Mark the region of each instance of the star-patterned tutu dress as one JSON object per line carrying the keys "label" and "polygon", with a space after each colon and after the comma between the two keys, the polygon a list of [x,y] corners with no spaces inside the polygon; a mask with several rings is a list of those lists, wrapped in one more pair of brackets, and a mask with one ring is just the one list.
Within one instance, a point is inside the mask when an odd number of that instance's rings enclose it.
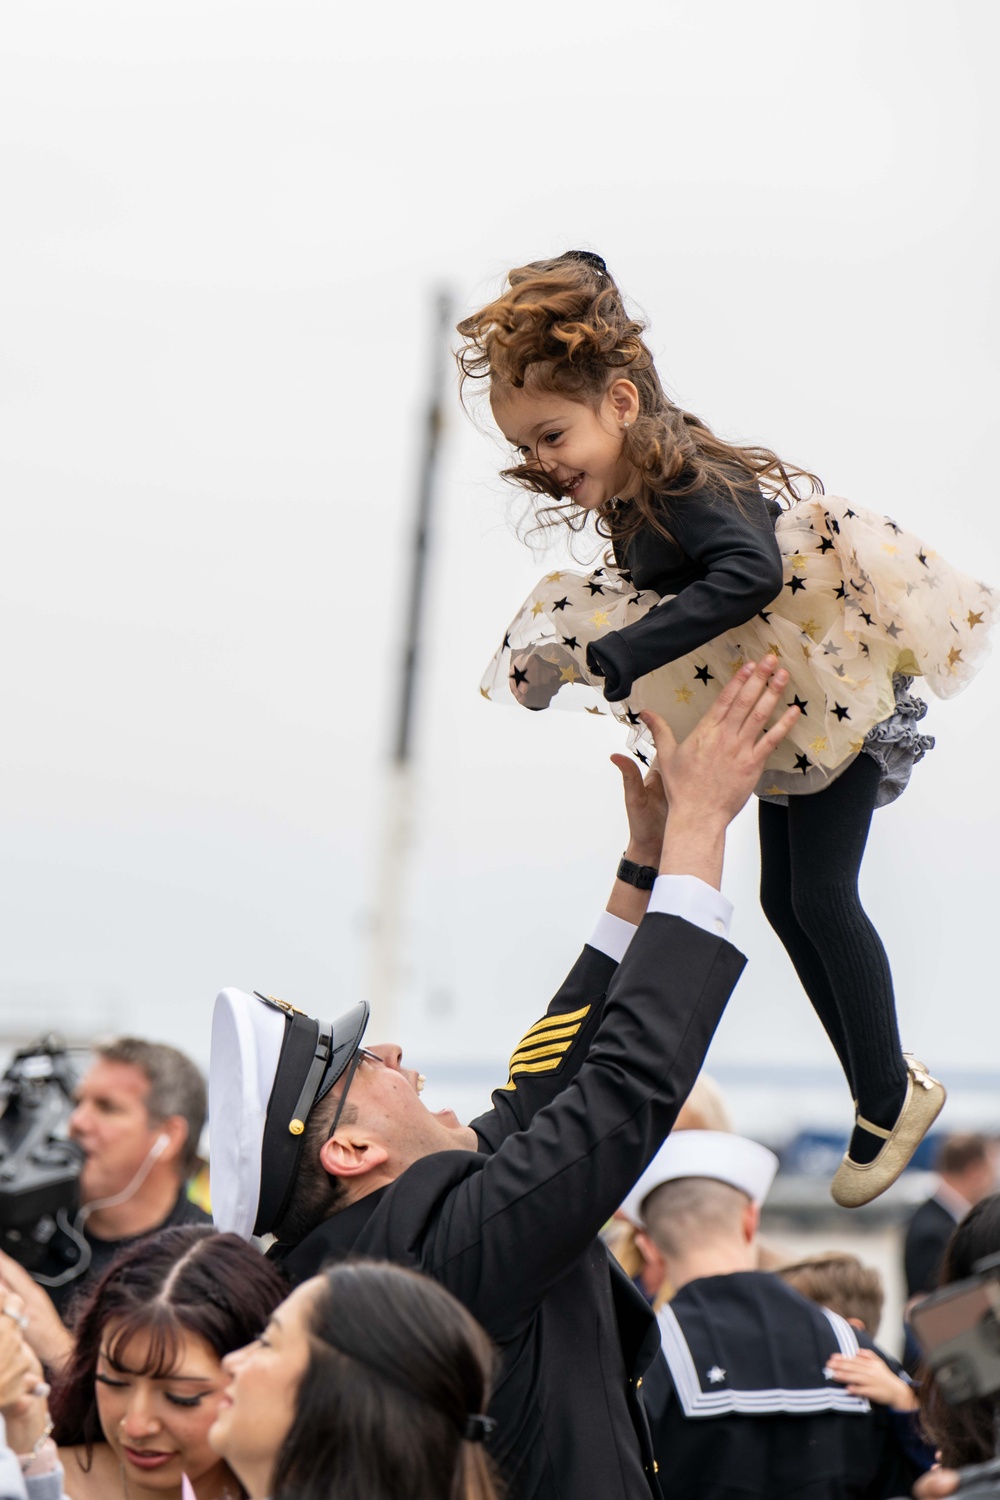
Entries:
{"label": "star-patterned tutu dress", "polygon": [[678,740],[686,736],[741,664],[773,653],[790,675],[785,703],[799,705],[801,716],[770,759],[756,792],[770,801],[823,790],[861,753],[873,754],[884,770],[879,802],[891,801],[903,788],[913,763],[934,743],[915,728],[926,707],[907,690],[918,675],[939,698],[955,696],[982,665],[1000,597],[997,591],[952,567],[926,544],[888,518],[833,497],[813,496],[782,511],[757,496],[745,513],[726,499],[702,492],[680,500],[667,515],[670,538],[640,532],[615,560],[587,572],[553,570],[533,589],[508,628],[480,686],[483,697],[543,708],[557,698],[595,715],[612,715],[628,728],[628,747],[643,761],[649,760],[651,740],[637,715],[650,708],[665,717]]}

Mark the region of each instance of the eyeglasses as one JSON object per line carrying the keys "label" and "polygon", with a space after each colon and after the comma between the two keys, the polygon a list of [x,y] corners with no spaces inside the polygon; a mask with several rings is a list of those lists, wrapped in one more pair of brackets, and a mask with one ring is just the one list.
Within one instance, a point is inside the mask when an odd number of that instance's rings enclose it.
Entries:
{"label": "eyeglasses", "polygon": [[382,1066],[386,1066],[384,1061],[378,1054],[358,1046],[345,1072],[342,1091],[327,1139],[331,1139],[336,1132],[347,1098],[350,1087],[361,1061],[365,1060]]}

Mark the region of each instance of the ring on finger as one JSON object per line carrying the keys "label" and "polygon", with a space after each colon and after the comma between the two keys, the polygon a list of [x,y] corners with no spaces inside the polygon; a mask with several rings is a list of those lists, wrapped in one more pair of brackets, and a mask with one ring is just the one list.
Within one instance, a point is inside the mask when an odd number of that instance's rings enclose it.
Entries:
{"label": "ring on finger", "polygon": [[18,1312],[8,1305],[4,1305],[0,1310],[17,1324],[22,1331],[26,1330],[28,1326],[28,1319],[26,1315]]}

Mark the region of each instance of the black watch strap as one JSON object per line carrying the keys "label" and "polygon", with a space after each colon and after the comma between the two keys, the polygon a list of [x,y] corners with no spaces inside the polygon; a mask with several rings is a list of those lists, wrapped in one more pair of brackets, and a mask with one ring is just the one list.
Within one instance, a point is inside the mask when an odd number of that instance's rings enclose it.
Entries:
{"label": "black watch strap", "polygon": [[618,879],[640,890],[652,890],[655,881],[659,872],[656,867],[640,865],[623,856],[618,867],[617,874]]}

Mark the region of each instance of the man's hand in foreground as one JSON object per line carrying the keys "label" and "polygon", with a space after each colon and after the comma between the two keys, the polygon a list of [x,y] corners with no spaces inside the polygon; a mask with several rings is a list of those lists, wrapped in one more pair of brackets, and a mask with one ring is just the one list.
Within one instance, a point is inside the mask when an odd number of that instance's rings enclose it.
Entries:
{"label": "man's hand in foreground", "polygon": [[687,738],[678,745],[665,719],[648,711],[640,715],[652,734],[669,807],[659,867],[661,874],[692,874],[720,888],[726,827],[745,804],[760,779],[767,760],[799,717],[798,708],[787,709],[770,730],[765,727],[778,707],[789,676],[770,655],[759,664],[747,663],[733,678]]}

